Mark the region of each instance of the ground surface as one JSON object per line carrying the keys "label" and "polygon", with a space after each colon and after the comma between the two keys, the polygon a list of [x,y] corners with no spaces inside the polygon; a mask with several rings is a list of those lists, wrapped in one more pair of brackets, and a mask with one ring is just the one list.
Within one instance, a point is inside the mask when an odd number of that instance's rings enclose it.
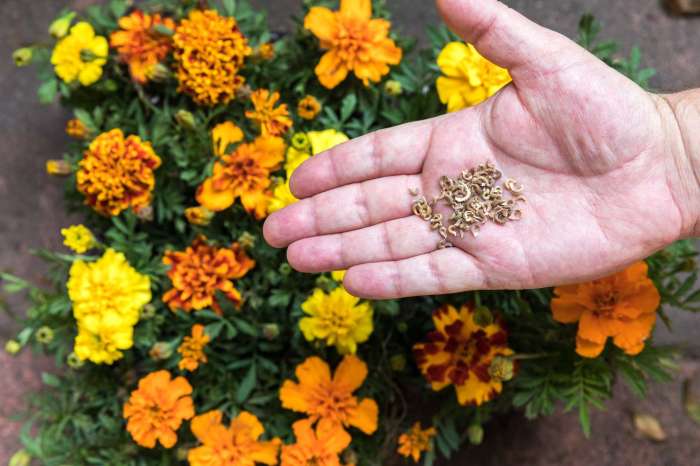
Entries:
{"label": "ground surface", "polygon": [[[93,2],[85,0],[0,0],[0,87],[3,91],[0,107],[0,237],[0,269],[41,282],[42,270],[40,263],[28,255],[30,249],[60,245],[58,229],[70,222],[63,212],[60,182],[44,176],[45,159],[59,157],[66,142],[62,129],[67,116],[58,106],[40,106],[35,99],[36,81],[31,71],[14,69],[10,56],[13,49],[36,40],[44,40],[47,24],[62,7],[80,8]],[[700,322],[690,316],[677,316],[675,333],[661,332],[658,336],[665,341],[686,346],[688,357],[678,382],[653,388],[648,400],[639,401],[622,388],[605,413],[596,413],[593,418],[594,435],[589,441],[581,435],[575,415],[558,415],[541,421],[529,422],[516,415],[494,422],[487,430],[487,439],[482,446],[468,451],[450,463],[456,465],[601,465],[675,466],[697,464],[700,456],[700,428],[684,417],[680,402],[680,379],[697,371],[693,356],[700,356]],[[511,0],[506,2],[536,21],[570,36],[574,33],[579,16],[588,10],[605,24],[604,37],[619,39],[625,50],[637,43],[644,52],[644,64],[658,69],[659,75],[651,81],[656,89],[667,91],[700,86],[700,18],[668,17],[657,0]],[[39,373],[47,364],[26,354],[17,359],[0,352],[0,371],[3,380],[0,386],[0,464],[4,464],[18,445],[16,437],[19,428],[6,417],[22,408],[22,395],[39,385]],[[395,24],[403,33],[421,36],[424,26],[439,21],[431,0],[386,0],[395,15]],[[670,437],[665,443],[656,444],[636,436],[630,420],[632,413],[654,414],[661,422]],[[254,0],[255,5],[275,8],[270,21],[275,29],[282,30],[289,25],[287,16],[298,11],[300,0]],[[0,314],[0,343],[11,336],[14,327]],[[10,300],[18,311],[20,302]]]}

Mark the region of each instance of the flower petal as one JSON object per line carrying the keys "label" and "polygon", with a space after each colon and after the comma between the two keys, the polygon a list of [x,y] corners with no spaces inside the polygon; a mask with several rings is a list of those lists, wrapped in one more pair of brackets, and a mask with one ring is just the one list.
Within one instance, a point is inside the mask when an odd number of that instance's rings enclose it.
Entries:
{"label": "flower petal", "polygon": [[345,390],[351,393],[358,389],[362,384],[367,376],[368,371],[366,364],[357,357],[353,355],[347,355],[343,359],[336,369],[333,379],[333,384],[340,390]]}
{"label": "flower petal", "polygon": [[357,406],[348,410],[347,424],[355,427],[369,435],[375,432],[377,428],[378,412],[378,405],[373,399],[363,399]]}

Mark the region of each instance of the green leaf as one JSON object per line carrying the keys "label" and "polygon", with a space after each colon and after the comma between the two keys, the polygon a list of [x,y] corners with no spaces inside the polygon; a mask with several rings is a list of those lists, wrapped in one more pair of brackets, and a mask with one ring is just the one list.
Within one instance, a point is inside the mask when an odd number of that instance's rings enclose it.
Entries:
{"label": "green leaf", "polygon": [[50,386],[56,388],[60,387],[61,383],[60,379],[56,376],[52,374],[43,371],[41,375],[42,381],[45,385]]}
{"label": "green leaf", "polygon": [[340,120],[343,122],[347,121],[349,117],[353,114],[357,105],[357,98],[355,94],[351,93],[344,98],[341,104],[341,113]]}
{"label": "green leaf", "polygon": [[56,79],[52,79],[41,84],[37,91],[39,100],[43,104],[47,104],[52,103],[58,91],[58,82]]}
{"label": "green leaf", "polygon": [[236,391],[236,400],[239,404],[247,400],[256,385],[257,379],[256,366],[253,361],[248,371],[239,385]]}

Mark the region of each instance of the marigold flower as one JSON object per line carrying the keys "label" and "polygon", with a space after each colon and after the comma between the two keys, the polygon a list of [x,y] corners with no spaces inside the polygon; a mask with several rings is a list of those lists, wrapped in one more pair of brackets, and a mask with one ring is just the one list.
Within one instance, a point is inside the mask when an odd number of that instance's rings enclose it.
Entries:
{"label": "marigold flower", "polygon": [[308,95],[301,99],[298,104],[297,111],[300,118],[307,120],[313,120],[321,112],[322,106],[320,102],[313,96]]}
{"label": "marigold flower", "polygon": [[354,355],[346,355],[336,369],[332,379],[329,365],[318,357],[310,357],[296,367],[295,373],[299,383],[286,379],[280,390],[280,399],[284,408],[307,414],[312,424],[319,420],[319,428],[323,424],[325,429],[330,429],[334,426],[346,427],[353,426],[367,434],[372,434],[377,430],[378,407],[375,401],[367,398],[359,400],[353,394],[363,383],[367,375],[367,365]]}
{"label": "marigold flower", "polygon": [[410,457],[416,462],[418,462],[423,452],[431,451],[432,447],[432,439],[437,433],[436,429],[432,427],[422,430],[420,422],[415,422],[410,430],[400,435],[398,441],[399,446],[397,451],[401,456]]}
{"label": "marigold flower", "polygon": [[191,419],[195,413],[191,396],[192,388],[188,381],[183,377],[177,377],[171,380],[171,374],[165,370],[161,370],[149,374],[139,381],[138,389],[133,391],[129,399],[123,407],[123,416],[127,421],[127,430],[138,445],[148,448],[154,448],[158,441],[164,448],[172,448],[177,442],[177,431],[184,420]]}
{"label": "marigold flower", "polygon": [[214,410],[195,417],[191,422],[191,429],[196,438],[201,442],[201,446],[191,449],[188,454],[188,461],[191,466],[253,466],[258,463],[269,465],[276,465],[280,442],[279,438],[275,438],[270,441],[262,441],[258,439],[264,434],[264,428],[256,416],[246,411],[240,412],[231,422],[228,428],[222,422],[222,411]]}
{"label": "marigold flower", "polygon": [[196,324],[192,327],[191,336],[185,336],[177,351],[182,355],[178,367],[182,370],[194,371],[199,367],[199,363],[207,363],[207,357],[204,351],[204,347],[209,343],[211,339],[205,332],[205,327],[200,324]]}
{"label": "marigold flower", "polygon": [[620,272],[608,277],[581,284],[556,287],[551,304],[554,320],[563,323],[578,323],[578,331],[576,352],[582,356],[592,358],[598,356],[603,351],[608,337],[613,337],[613,344],[632,356],[643,350],[645,341],[650,335],[655,322],[660,301],[660,295],[654,284],[647,276],[647,263],[640,261]]}
{"label": "marigold flower", "polygon": [[470,44],[465,44],[461,42],[450,42],[443,48],[437,59],[437,63],[444,76],[439,77],[436,82],[437,89],[440,100],[443,104],[447,104],[448,112],[453,112],[461,109],[479,104],[512,81],[508,71],[488,61]]}
{"label": "marigold flower", "polygon": [[240,143],[244,138],[244,133],[240,128],[230,121],[225,122],[221,123],[214,127],[211,132],[212,145],[214,149],[214,153],[218,158],[226,155],[228,147],[232,144]]}
{"label": "marigold flower", "polygon": [[433,390],[438,391],[450,385],[454,385],[459,403],[463,405],[470,404],[479,405],[494,398],[502,389],[502,381],[490,377],[489,368],[492,360],[496,355],[507,356],[514,353],[507,345],[507,333],[499,321],[486,326],[480,326],[474,320],[474,311],[464,304],[458,312],[452,305],[445,305],[436,310],[433,315],[433,320],[436,330],[428,335],[428,342],[416,344],[413,349],[417,364],[421,372],[431,384]]}
{"label": "marigold flower", "polygon": [[182,20],[176,29],[173,39],[175,59],[178,65],[177,76],[180,84],[179,91],[190,94],[197,104],[211,106],[228,102],[233,99],[238,89],[245,81],[239,73],[245,59],[251,52],[246,39],[240,31],[234,18],[221,16],[214,10],[195,10],[190,11],[188,18]]}
{"label": "marigold flower", "polygon": [[236,306],[241,306],[242,300],[240,292],[236,289],[232,280],[241,278],[256,264],[236,242],[228,248],[220,248],[208,245],[204,236],[199,235],[185,251],[167,251],[163,258],[163,263],[172,266],[167,274],[172,284],[172,288],[163,295],[163,301],[173,310],[181,309],[188,312],[192,310],[199,310],[211,307],[215,312],[222,314],[222,309],[216,298],[216,290],[222,291]]}
{"label": "marigold flower", "polygon": [[284,156],[285,146],[284,142],[281,138],[269,136],[261,136],[252,143],[240,144],[233,153],[223,156],[215,163],[212,176],[206,180],[198,189],[196,197],[199,203],[210,210],[216,212],[224,210],[231,206],[239,196],[246,211],[253,214],[259,219],[263,218],[266,214],[270,196],[268,189],[271,185],[270,172],[278,168]]}
{"label": "marigold flower", "polygon": [[71,164],[64,160],[57,160],[53,159],[46,162],[46,170],[49,175],[54,176],[63,176],[70,175],[72,172]]}
{"label": "marigold flower", "polygon": [[91,231],[83,225],[81,224],[71,226],[68,228],[61,229],[61,233],[64,238],[63,244],[75,252],[81,254],[96,246],[97,243]]}
{"label": "marigold flower", "polygon": [[260,126],[260,131],[263,136],[282,136],[291,128],[293,123],[288,111],[287,104],[283,103],[276,107],[277,102],[280,98],[279,92],[271,92],[266,89],[258,89],[252,93],[250,98],[255,110],[246,111],[245,116],[254,121]]}
{"label": "marigold flower", "polygon": [[118,22],[120,30],[112,32],[110,36],[110,45],[118,51],[120,61],[128,65],[131,76],[134,81],[142,84],[147,82],[154,66],[165,58],[169,53],[171,46],[170,38],[157,32],[157,27],[161,26],[170,29],[175,29],[175,22],[169,18],[162,18],[160,14],[149,15],[139,10],[134,10],[130,15],[120,18]]}
{"label": "marigold flower", "polygon": [[78,81],[84,86],[88,86],[96,82],[102,75],[102,69],[107,60],[108,52],[108,42],[103,36],[96,36],[93,28],[88,22],[79,22],[70,29],[70,33],[59,41],[52,52],[51,61],[59,78],[68,83]]}
{"label": "marigold flower", "polygon": [[281,466],[306,466],[310,465],[321,466],[342,466],[338,455],[348,447],[352,438],[341,426],[329,424],[319,424],[314,431],[311,420],[301,420],[294,423],[292,427],[296,438],[296,443],[282,447],[281,458]]}
{"label": "marigold flower", "polygon": [[102,215],[114,216],[131,206],[136,211],[149,205],[151,200],[151,194],[155,184],[154,170],[160,166],[161,160],[154,152],[150,143],[141,140],[138,136],[132,135],[125,138],[121,129],[114,129],[100,135],[92,141],[79,164],[79,169],[76,175],[77,188],[86,198],[85,202]]}
{"label": "marigold flower", "polygon": [[372,18],[372,0],[340,0],[340,11],[332,11],[325,7],[312,7],[304,20],[304,27],[313,33],[320,41],[321,48],[327,50],[316,67],[315,72],[320,82],[324,87],[332,89],[342,82],[351,71],[367,86],[370,81],[379,82],[383,76],[389,73],[389,65],[398,65],[402,57],[402,51],[389,36],[391,24],[388,20]]}
{"label": "marigold flower", "polygon": [[324,152],[336,146],[349,140],[348,136],[341,132],[334,129],[327,129],[320,131],[310,131],[307,133],[312,149],[312,154],[317,155],[322,152]]}
{"label": "marigold flower", "polygon": [[185,208],[185,216],[187,220],[190,224],[201,226],[205,226],[209,225],[214,216],[214,212],[213,212],[202,206],[195,207]]}
{"label": "marigold flower", "polygon": [[106,311],[99,315],[93,315],[78,321],[78,333],[75,339],[74,352],[80,360],[88,360],[96,364],[106,364],[110,365],[123,357],[123,351],[133,347],[133,324],[120,313],[113,311]]}
{"label": "marigold flower", "polygon": [[358,298],[350,294],[342,287],[337,287],[328,294],[317,288],[313,293],[302,305],[302,310],[309,316],[302,318],[299,322],[299,327],[308,342],[317,339],[324,340],[327,345],[335,345],[340,354],[354,354],[357,349],[357,344],[366,341],[372,332],[373,328],[373,313],[370,304],[366,302],[360,303]]}
{"label": "marigold flower", "polygon": [[269,43],[264,43],[259,46],[255,51],[255,55],[261,59],[267,61],[271,60],[275,57],[275,53],[274,44],[267,42]]}
{"label": "marigold flower", "polygon": [[88,136],[89,132],[87,128],[83,122],[76,118],[68,120],[65,131],[67,135],[73,138],[78,139],[84,139]]}
{"label": "marigold flower", "polygon": [[159,341],[152,345],[149,351],[149,357],[155,361],[161,361],[169,359],[173,353],[173,348],[171,344],[167,342]]}
{"label": "marigold flower", "polygon": [[299,150],[293,147],[291,147],[287,150],[285,163],[284,167],[288,181],[293,173],[300,165],[311,157],[310,153],[305,151]]}
{"label": "marigold flower", "polygon": [[298,201],[298,200],[292,193],[290,188],[289,181],[277,185],[273,191],[272,196],[268,204],[267,209],[268,213],[276,212]]}
{"label": "marigold flower", "polygon": [[331,276],[336,282],[341,283],[343,282],[344,277],[346,273],[346,270],[336,270],[338,271],[333,271],[331,272]]}

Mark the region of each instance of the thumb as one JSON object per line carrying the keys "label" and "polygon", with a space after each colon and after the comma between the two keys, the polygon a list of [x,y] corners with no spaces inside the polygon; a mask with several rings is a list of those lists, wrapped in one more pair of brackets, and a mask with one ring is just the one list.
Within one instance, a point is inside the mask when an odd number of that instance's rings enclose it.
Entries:
{"label": "thumb", "polygon": [[[468,42],[473,44],[481,54],[498,65],[508,69],[517,83],[517,76],[524,72],[543,71],[556,65],[566,54],[560,53],[565,49],[580,49],[576,44],[559,34],[536,24],[497,0],[437,0],[438,9],[450,28]],[[566,51],[571,55],[571,50]]]}

